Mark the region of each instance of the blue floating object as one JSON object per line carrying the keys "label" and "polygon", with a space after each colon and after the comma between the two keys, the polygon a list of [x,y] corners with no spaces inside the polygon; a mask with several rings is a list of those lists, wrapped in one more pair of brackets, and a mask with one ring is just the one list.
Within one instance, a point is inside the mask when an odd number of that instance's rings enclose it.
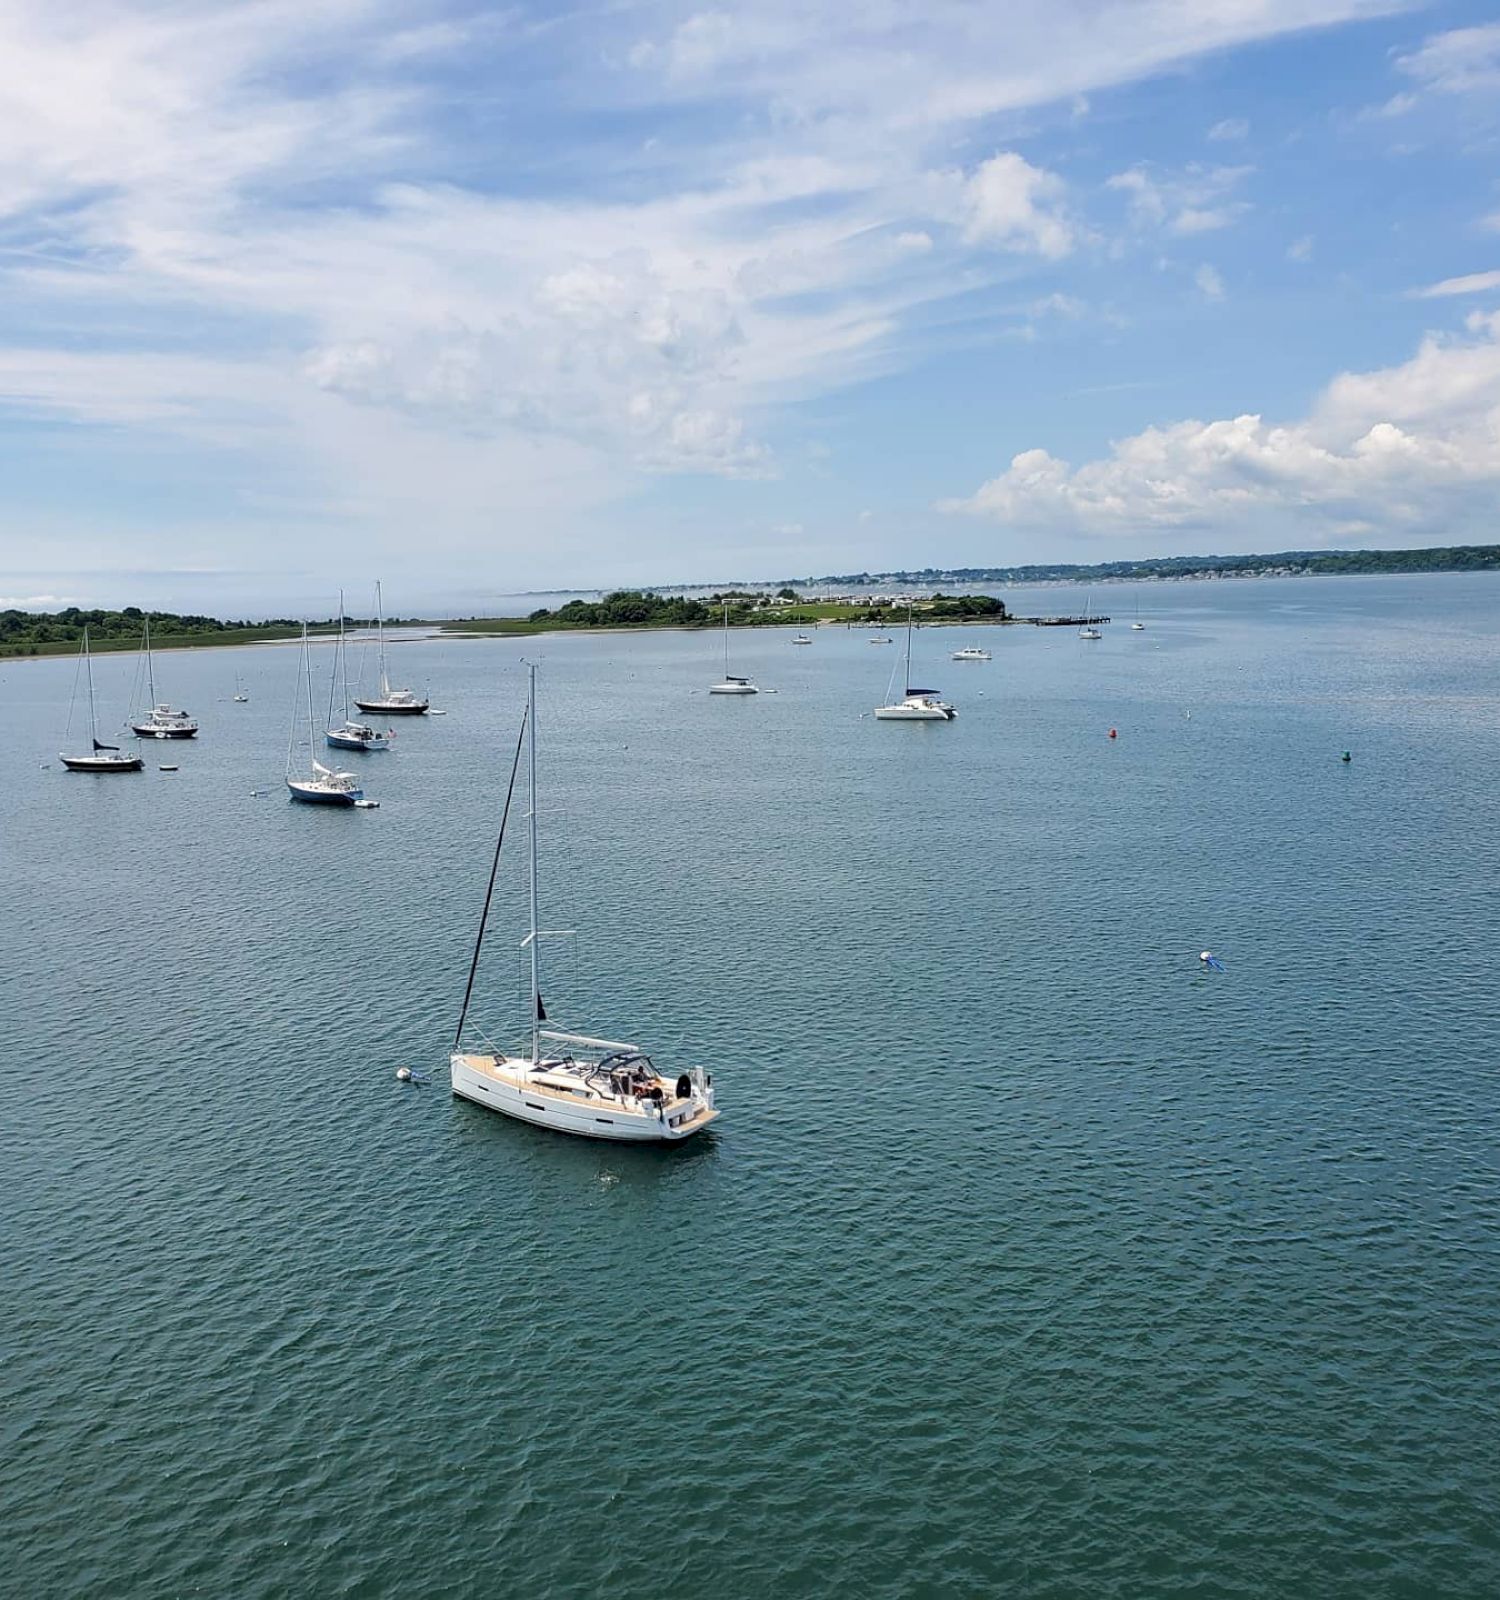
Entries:
{"label": "blue floating object", "polygon": [[1214,970],[1222,972],[1226,970],[1218,958],[1210,951],[1202,951],[1199,958],[1203,965]]}

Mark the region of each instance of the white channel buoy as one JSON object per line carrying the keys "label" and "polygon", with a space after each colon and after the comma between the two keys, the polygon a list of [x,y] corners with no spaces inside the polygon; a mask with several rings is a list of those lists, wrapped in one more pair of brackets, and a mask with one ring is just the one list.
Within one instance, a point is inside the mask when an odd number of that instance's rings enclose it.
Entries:
{"label": "white channel buoy", "polygon": [[396,1077],[399,1082],[406,1083],[412,1081],[412,1073],[410,1068],[404,1066],[397,1069],[396,1073]]}

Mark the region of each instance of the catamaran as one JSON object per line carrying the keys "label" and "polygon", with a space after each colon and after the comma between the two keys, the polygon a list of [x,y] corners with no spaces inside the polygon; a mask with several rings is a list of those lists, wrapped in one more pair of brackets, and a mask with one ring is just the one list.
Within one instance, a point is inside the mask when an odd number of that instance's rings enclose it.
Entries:
{"label": "catamaran", "polygon": [[[87,678],[91,740],[91,753],[84,755],[68,755],[60,752],[59,759],[67,770],[97,773],[126,772],[137,772],[143,769],[143,759],[138,755],[126,755],[116,746],[98,741],[95,701],[88,630],[86,624],[82,635],[80,656]],[[75,697],[77,679],[75,673],[74,688]]]}
{"label": "catamaran", "polygon": [[376,580],[378,660],[380,675],[380,697],[375,699],[355,699],[355,706],[363,712],[387,715],[422,715],[428,712],[430,703],[427,697],[420,697],[411,689],[392,689],[388,676],[383,631],[383,604],[380,581]]}
{"label": "catamaran", "polygon": [[875,718],[881,720],[926,721],[953,720],[956,715],[955,706],[941,700],[939,690],[913,687],[910,682],[913,618],[912,606],[909,601],[905,657],[904,698],[878,707],[874,711]]}
{"label": "catamaran", "polygon": [[330,726],[324,736],[327,747],[365,752],[389,749],[391,735],[389,731],[382,733],[375,726],[351,720],[345,632],[344,597],[340,591],[339,633],[336,651],[335,675],[330,687],[330,707],[329,722],[332,723],[332,699],[340,680],[343,688],[343,723],[337,727]]}
{"label": "catamaran", "polygon": [[449,1055],[452,1093],[519,1120],[578,1136],[617,1141],[659,1144],[680,1142],[703,1130],[718,1117],[711,1074],[696,1066],[674,1077],[662,1074],[638,1045],[548,1028],[540,987],[536,735],[536,666],[528,665],[528,702],[522,725],[527,757],[529,931],[521,945],[529,954],[530,1050],[513,1056],[494,1048],[464,1050],[464,1035],[489,912],[509,808],[522,752],[519,739],[461,1013]]}
{"label": "catamaran", "polygon": [[302,631],[298,689],[305,672],[307,691],[307,735],[311,772],[305,777],[293,774],[293,755],[298,743],[297,734],[298,711],[297,698],[294,692],[292,721],[289,736],[285,779],[290,799],[310,804],[352,807],[365,799],[355,774],[334,771],[322,765],[312,754],[315,744],[311,670],[307,626],[304,621]]}
{"label": "catamaran", "polygon": [[156,702],[153,660],[150,643],[149,615],[144,619],[142,644],[147,678],[149,712],[142,720],[131,724],[133,734],[143,738],[170,739],[186,739],[196,737],[200,725],[184,711],[173,709],[169,704]]}
{"label": "catamaran", "polygon": [[722,681],[710,686],[709,693],[724,695],[751,695],[759,692],[753,680],[747,677],[731,675],[729,671],[729,638],[728,603],[725,599],[723,610],[724,676]]}

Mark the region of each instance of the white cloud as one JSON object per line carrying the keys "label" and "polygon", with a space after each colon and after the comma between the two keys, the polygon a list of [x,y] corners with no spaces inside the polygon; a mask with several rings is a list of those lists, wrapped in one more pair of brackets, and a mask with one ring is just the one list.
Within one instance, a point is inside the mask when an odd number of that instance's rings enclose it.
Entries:
{"label": "white cloud", "polygon": [[1312,235],[1304,235],[1295,240],[1287,247],[1286,254],[1287,259],[1299,263],[1304,263],[1311,259],[1314,247],[1314,239]]}
{"label": "white cloud", "polygon": [[1268,537],[1283,545],[1361,524],[1380,536],[1425,536],[1442,531],[1456,539],[1486,531],[1500,479],[1500,315],[1471,317],[1464,338],[1427,337],[1415,357],[1398,367],[1336,378],[1304,421],[1273,425],[1253,413],[1213,422],[1185,421],[1152,428],[1114,444],[1108,456],[1076,468],[1038,448],[1019,453],[1006,471],[966,499],[943,502],[943,510],[993,518],[1013,526],[1140,536],[1143,530],[1211,531],[1217,537]]}
{"label": "white cloud", "polygon": [[1210,265],[1205,263],[1198,267],[1194,276],[1195,285],[1205,298],[1212,301],[1223,300],[1225,293],[1225,286],[1219,273]]}
{"label": "white cloud", "polygon": [[1207,137],[1210,141],[1221,142],[1241,141],[1248,137],[1250,126],[1248,120],[1241,118],[1232,118],[1219,121],[1208,130]]}
{"label": "white cloud", "polygon": [[[74,421],[80,462],[121,431],[140,498],[168,502],[185,460],[226,475],[226,509],[211,538],[192,511],[151,521],[161,558],[179,567],[229,527],[302,558],[317,536],[342,550],[408,552],[413,521],[532,549],[586,513],[627,496],[642,473],[697,471],[736,479],[774,471],[768,439],[782,408],[909,362],[919,310],[1003,271],[1024,276],[1066,256],[1086,235],[1058,176],[1009,149],[971,165],[995,138],[982,118],[1077,100],[1239,44],[1384,11],[1387,0],[1257,0],[1254,5],[1163,7],[1155,0],[1021,0],[1000,9],[954,0],[854,12],[832,0],[748,0],[742,7],[606,6],[575,32],[548,14],[440,17],[410,0],[177,0],[166,8],[146,0],[0,0],[0,212],[11,248],[0,269],[11,325],[44,330],[0,361],[0,399],[14,415]],[[1163,225],[1191,234],[1228,221],[1227,184],[1159,179],[1169,190]],[[599,123],[632,122],[629,138],[599,138]]]}
{"label": "white cloud", "polygon": [[1447,279],[1413,292],[1416,298],[1438,298],[1460,296],[1490,291],[1500,287],[1500,269],[1470,274]]}
{"label": "white cloud", "polygon": [[1445,94],[1491,93],[1500,88],[1500,22],[1453,30],[1428,37],[1416,51],[1397,58],[1395,64],[1398,70],[1416,81],[1423,92]]}
{"label": "white cloud", "polygon": [[1000,152],[982,164],[964,186],[968,214],[963,234],[970,242],[992,244],[1057,260],[1073,248],[1073,230],[1059,212],[1063,185],[1056,176],[1036,168],[1015,152]]}
{"label": "white cloud", "polygon": [[1183,237],[1228,227],[1250,209],[1248,202],[1233,198],[1233,192],[1254,169],[1246,165],[1210,167],[1192,164],[1176,173],[1141,164],[1108,178],[1105,187],[1127,195],[1131,222],[1141,231],[1163,229]]}

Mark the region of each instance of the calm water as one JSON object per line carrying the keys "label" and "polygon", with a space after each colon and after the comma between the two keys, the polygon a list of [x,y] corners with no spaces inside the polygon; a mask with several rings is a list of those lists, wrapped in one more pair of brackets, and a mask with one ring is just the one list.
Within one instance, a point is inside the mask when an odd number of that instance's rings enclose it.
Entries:
{"label": "calm water", "polygon": [[[952,726],[875,724],[893,654],[849,633],[735,635],[735,664],[780,692],[740,702],[703,693],[719,667],[713,635],[563,637],[529,645],[543,658],[544,916],[549,1011],[566,1024],[649,1043],[665,1065],[711,1064],[726,1112],[715,1135],[667,1155],[577,1144],[393,1080],[401,1063],[443,1070],[524,688],[515,642],[403,644],[395,673],[449,711],[362,760],[379,812],[289,807],[280,786],[295,654],[283,648],[162,656],[159,686],[203,718],[196,745],[149,747],[146,775],[96,780],[57,768],[72,662],[0,666],[0,983],[7,1039],[0,1149],[10,1197],[0,1228],[0,1591],[9,1596],[1129,1596],[1492,1596],[1500,1586],[1500,1091],[1498,1072],[1500,581],[1448,577],[1193,584],[1139,589],[1148,632],[1126,631],[1135,589],[1103,592],[1117,622],[1097,646],[1059,630],[984,630],[993,664],[948,664],[968,633],[923,631],[918,675],[959,702]],[[519,1018],[520,852],[504,868],[479,1017],[503,1037]],[[99,660],[101,704],[117,719],[133,662]]]}

